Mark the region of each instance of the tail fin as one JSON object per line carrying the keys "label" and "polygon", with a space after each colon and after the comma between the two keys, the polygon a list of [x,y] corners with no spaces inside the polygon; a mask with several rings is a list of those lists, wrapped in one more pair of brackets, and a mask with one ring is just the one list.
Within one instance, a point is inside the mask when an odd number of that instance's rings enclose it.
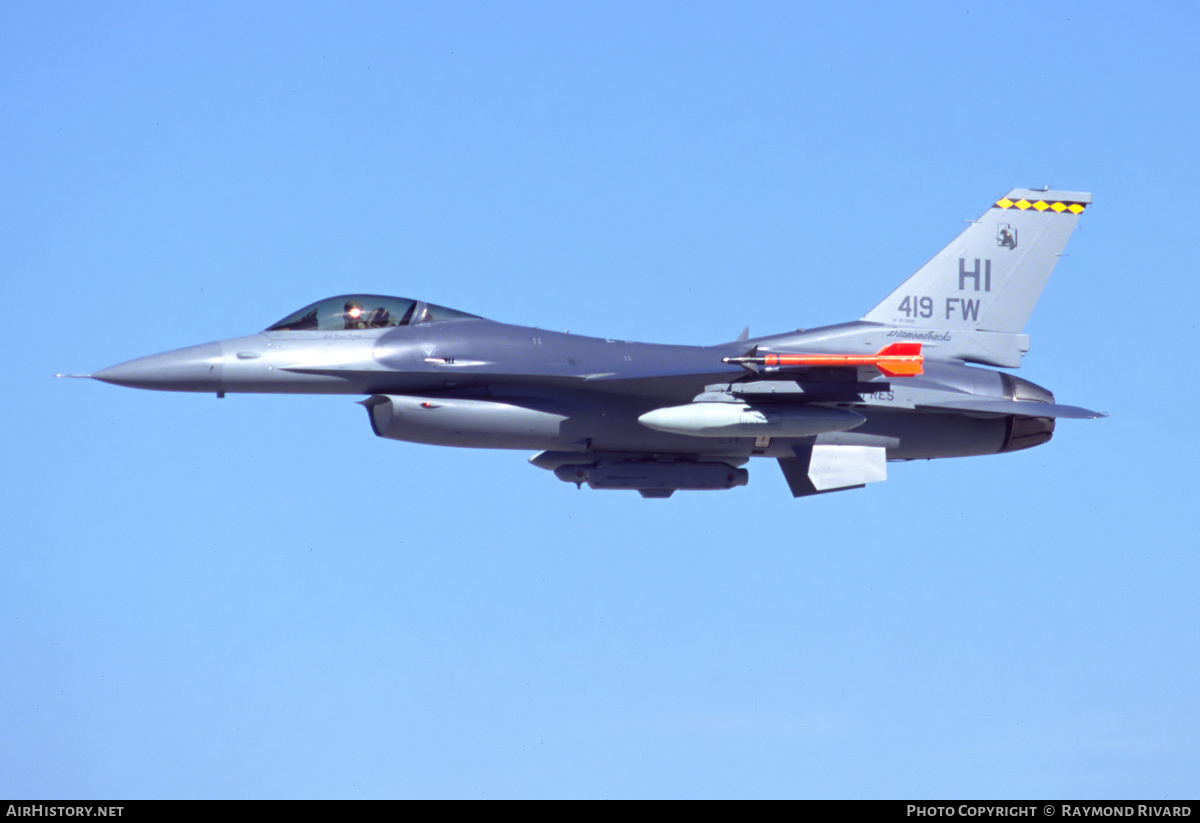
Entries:
{"label": "tail fin", "polygon": [[885,299],[861,319],[867,321],[901,327],[958,331],[979,331],[1020,334],[1082,212],[1092,201],[1090,193],[1042,190],[1014,189],[988,209],[982,216]]}

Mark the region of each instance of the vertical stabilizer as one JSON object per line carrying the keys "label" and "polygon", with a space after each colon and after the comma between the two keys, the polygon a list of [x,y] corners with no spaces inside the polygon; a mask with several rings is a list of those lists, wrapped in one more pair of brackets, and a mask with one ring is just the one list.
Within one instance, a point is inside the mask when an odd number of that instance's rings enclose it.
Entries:
{"label": "vertical stabilizer", "polygon": [[979,331],[1020,334],[1082,212],[1093,201],[1090,193],[1043,190],[1014,189],[988,209],[982,216],[885,299],[861,319],[892,326],[953,331]]}

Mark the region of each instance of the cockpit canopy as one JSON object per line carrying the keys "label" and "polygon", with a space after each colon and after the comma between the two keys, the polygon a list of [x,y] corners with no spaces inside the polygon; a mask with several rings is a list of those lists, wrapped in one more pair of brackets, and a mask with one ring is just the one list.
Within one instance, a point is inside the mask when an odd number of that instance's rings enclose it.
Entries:
{"label": "cockpit canopy", "polygon": [[454,319],[479,319],[477,316],[444,307],[404,298],[375,295],[344,295],[325,299],[305,307],[267,328],[266,331],[335,331],[375,329]]}

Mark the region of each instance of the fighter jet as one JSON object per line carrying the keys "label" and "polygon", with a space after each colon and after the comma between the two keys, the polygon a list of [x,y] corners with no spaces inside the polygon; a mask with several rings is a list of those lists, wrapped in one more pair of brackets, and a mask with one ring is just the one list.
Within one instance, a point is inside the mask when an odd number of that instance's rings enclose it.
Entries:
{"label": "fighter jet", "polygon": [[590,337],[506,324],[419,300],[367,294],[334,296],[306,306],[256,334],[144,357],[81,376],[121,386],[184,392],[366,395],[362,403],[375,434],[388,439],[457,447],[536,450],[529,462],[580,488],[637,490],[644,497],[665,498],[677,490],[729,489],[747,484],[750,457],[776,459],[795,498],[860,487],[886,478],[886,462],[993,454],[1030,448],[1050,440],[1057,418],[1101,418],[1101,413],[1057,403],[1050,390],[1000,370],[1017,368],[1030,343],[1023,329],[1091,194],[1014,188],[858,321],[708,346],[660,345]]}

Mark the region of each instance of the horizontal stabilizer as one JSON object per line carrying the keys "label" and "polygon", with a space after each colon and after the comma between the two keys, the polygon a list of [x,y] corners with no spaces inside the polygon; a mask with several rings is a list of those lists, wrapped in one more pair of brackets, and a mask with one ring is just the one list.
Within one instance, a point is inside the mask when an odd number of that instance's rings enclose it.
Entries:
{"label": "horizontal stabilizer", "polygon": [[1026,400],[986,399],[971,399],[969,400],[949,400],[917,405],[918,410],[956,411],[961,412],[998,415],[1014,415],[1034,417],[1074,419],[1091,419],[1107,417],[1106,413],[1094,411],[1074,406]]}

